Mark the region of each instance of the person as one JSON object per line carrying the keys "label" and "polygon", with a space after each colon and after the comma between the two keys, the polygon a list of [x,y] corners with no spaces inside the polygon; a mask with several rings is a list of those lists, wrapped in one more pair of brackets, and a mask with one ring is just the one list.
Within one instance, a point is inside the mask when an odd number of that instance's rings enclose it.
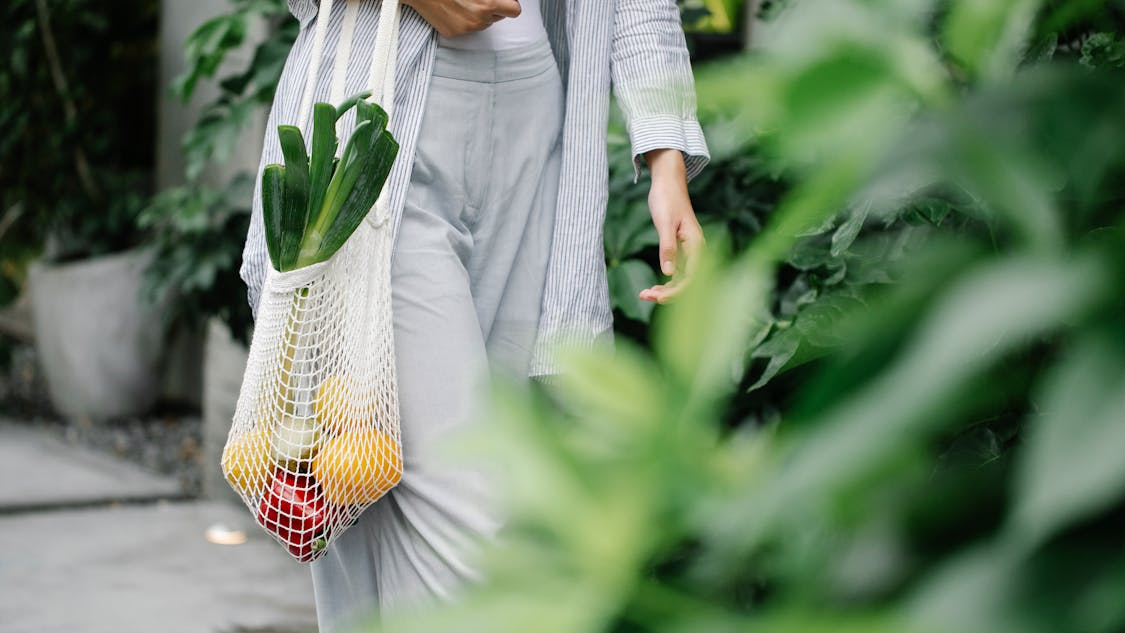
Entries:
{"label": "person", "polygon": [[[679,293],[704,238],[687,193],[687,181],[704,167],[710,155],[696,117],[692,71],[675,0],[403,0],[396,91],[390,129],[402,147],[387,185],[393,221],[392,299],[405,472],[399,485],[375,504],[311,566],[320,632],[335,633],[378,608],[412,608],[451,598],[478,575],[472,557],[474,544],[495,534],[503,522],[484,472],[447,458],[442,439],[472,429],[485,377],[496,371],[524,379],[557,373],[557,345],[601,345],[611,342],[612,327],[602,237],[608,195],[607,132],[612,87],[625,116],[638,178],[646,166],[651,177],[649,206],[659,237],[660,266],[671,282],[639,290],[642,299],[664,303]],[[312,51],[312,25],[317,18],[317,0],[288,0],[302,27],[284,68],[266,130],[296,121]],[[364,89],[381,4],[376,0],[360,0],[346,82],[349,95]],[[241,272],[255,307],[269,266],[257,191]],[[324,47],[326,65],[338,41],[345,7],[334,5]],[[261,165],[282,161],[276,134],[267,133]],[[319,101],[329,93],[327,71],[314,88]]]}

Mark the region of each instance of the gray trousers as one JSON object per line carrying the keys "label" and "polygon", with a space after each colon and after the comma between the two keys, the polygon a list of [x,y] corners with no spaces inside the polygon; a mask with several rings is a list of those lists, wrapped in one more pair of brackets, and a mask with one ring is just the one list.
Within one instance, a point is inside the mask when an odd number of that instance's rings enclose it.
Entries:
{"label": "gray trousers", "polygon": [[563,105],[561,78],[546,40],[539,45],[504,51],[465,51],[439,47],[406,205],[401,219],[392,270],[393,305],[405,472],[400,484],[372,507],[311,568],[321,633],[336,633],[382,609],[409,610],[451,598],[476,577],[475,545],[497,532],[503,520],[485,469],[449,456],[449,440],[472,432],[490,369],[525,380],[538,324],[553,230],[558,181]]}

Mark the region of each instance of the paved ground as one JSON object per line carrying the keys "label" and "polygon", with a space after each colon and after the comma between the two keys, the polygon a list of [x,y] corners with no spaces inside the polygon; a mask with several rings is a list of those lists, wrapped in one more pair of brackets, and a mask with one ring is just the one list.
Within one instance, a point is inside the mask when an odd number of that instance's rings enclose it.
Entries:
{"label": "paved ground", "polygon": [[158,499],[181,496],[181,488],[175,480],[148,472],[99,452],[75,448],[38,429],[13,422],[0,422],[0,510],[9,512],[81,504],[103,504],[108,502]]}
{"label": "paved ground", "polygon": [[[119,461],[54,442],[42,431],[0,422],[0,581],[0,631],[7,633],[195,633],[313,633],[316,628],[308,568],[293,562],[256,526],[245,508],[222,502],[172,500],[180,495],[174,482]],[[217,523],[245,531],[248,541],[240,545],[218,545],[207,541],[206,530]]]}

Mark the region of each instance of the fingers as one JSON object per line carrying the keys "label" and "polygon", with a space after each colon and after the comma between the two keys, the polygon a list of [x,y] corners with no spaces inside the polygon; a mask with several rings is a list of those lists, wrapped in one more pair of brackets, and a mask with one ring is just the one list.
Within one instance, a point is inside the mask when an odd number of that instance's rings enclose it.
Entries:
{"label": "fingers", "polygon": [[667,284],[656,285],[643,290],[639,294],[639,298],[645,301],[661,304],[667,303],[675,299],[686,287],[686,283],[679,281],[675,281]]}
{"label": "fingers", "polygon": [[[643,300],[661,304],[669,302],[676,298],[689,284],[696,268],[699,256],[705,245],[705,239],[701,228],[698,223],[684,221],[676,231],[671,231],[673,237],[669,241],[665,239],[666,231],[659,230],[661,267],[665,274],[675,274],[675,278],[670,283],[655,285],[640,292],[638,297]],[[683,255],[684,263],[682,270],[676,270],[677,257]],[[668,260],[672,262],[671,273],[664,269]]]}
{"label": "fingers", "polygon": [[682,249],[685,255],[684,276],[689,278],[694,274],[700,254],[705,246],[706,241],[703,234],[702,229],[697,222],[685,222],[681,227],[679,234],[679,238],[682,243]]}
{"label": "fingers", "polygon": [[659,262],[662,273],[667,276],[673,275],[676,269],[676,261],[678,246],[678,225],[671,223],[662,223],[657,226],[659,241]]}

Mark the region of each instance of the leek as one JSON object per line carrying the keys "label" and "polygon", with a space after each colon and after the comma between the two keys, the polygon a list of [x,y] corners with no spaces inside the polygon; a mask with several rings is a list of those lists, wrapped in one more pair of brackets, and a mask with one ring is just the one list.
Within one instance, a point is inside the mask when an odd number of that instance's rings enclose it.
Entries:
{"label": "leek", "polygon": [[[308,152],[299,127],[279,125],[278,133],[285,164],[268,164],[262,174],[262,197],[265,240],[272,265],[280,273],[327,261],[346,243],[375,204],[384,186],[400,147],[387,129],[388,117],[382,108],[365,100],[369,93],[361,93],[348,99],[339,106],[323,103],[314,104],[312,142]],[[308,287],[294,291],[275,395],[280,415],[294,415],[295,392],[299,387],[293,380],[300,332],[297,318],[308,295]],[[356,112],[356,125],[339,160],[335,156],[340,142],[335,130],[339,119],[354,108]]]}

